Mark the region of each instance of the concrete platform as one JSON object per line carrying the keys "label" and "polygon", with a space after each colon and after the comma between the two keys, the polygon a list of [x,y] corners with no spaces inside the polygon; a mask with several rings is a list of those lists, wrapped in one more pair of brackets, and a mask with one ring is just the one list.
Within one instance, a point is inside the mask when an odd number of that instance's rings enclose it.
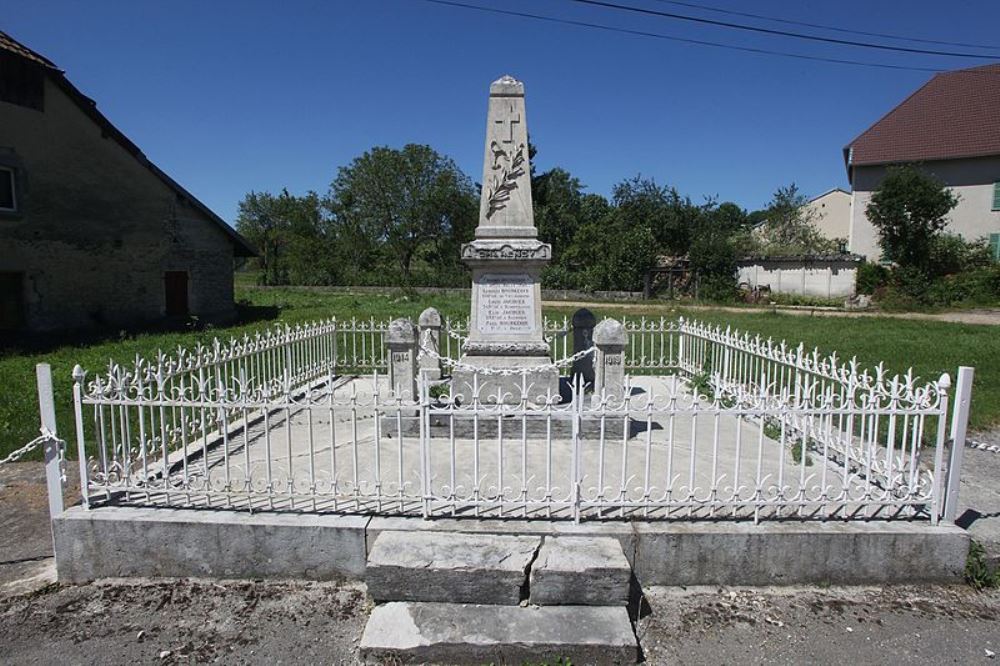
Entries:
{"label": "concrete platform", "polygon": [[378,533],[388,530],[490,534],[611,536],[618,540],[641,585],[786,585],[812,583],[855,584],[960,582],[969,546],[969,534],[955,525],[932,526],[924,522],[855,521],[851,522],[695,522],[553,521],[393,518],[305,514],[248,513],[229,510],[186,510],[153,508],[103,507],[88,511],[74,506],[53,521],[59,580],[69,583],[114,576],[212,576],[234,578],[364,579],[368,551]]}
{"label": "concrete platform", "polygon": [[621,543],[613,537],[599,536],[546,536],[531,570],[529,586],[531,603],[542,605],[585,605],[598,606],[627,605],[632,569],[622,550]]}
{"label": "concrete platform", "polygon": [[575,664],[634,664],[638,656],[638,645],[625,608],[573,606],[551,607],[520,607],[431,603],[393,602],[374,608],[359,645],[362,659],[382,663],[557,663],[557,659],[568,659]]}
{"label": "concrete platform", "polygon": [[537,536],[493,535],[452,532],[384,531],[375,539],[368,558],[366,576],[369,594],[377,601],[428,601],[509,605],[518,605],[527,581],[527,572],[541,544],[541,538]]}

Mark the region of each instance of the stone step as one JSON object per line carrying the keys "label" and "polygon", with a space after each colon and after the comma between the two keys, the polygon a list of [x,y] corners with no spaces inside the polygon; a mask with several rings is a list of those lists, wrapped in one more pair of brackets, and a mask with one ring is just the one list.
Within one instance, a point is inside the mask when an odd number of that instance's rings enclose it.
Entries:
{"label": "stone step", "polygon": [[626,609],[622,607],[574,606],[522,607],[443,603],[393,602],[375,607],[369,619],[360,642],[361,657],[367,661],[395,663],[556,663],[561,658],[576,664],[634,664],[638,657],[638,647]]}
{"label": "stone step", "polygon": [[592,605],[596,606],[627,605],[629,596],[632,571],[618,540],[612,537],[566,536],[546,536],[537,557],[531,567],[529,588],[531,603],[543,605]]}
{"label": "stone step", "polygon": [[540,536],[499,535],[420,531],[383,531],[378,534],[368,555],[366,577],[369,594],[377,601],[417,601],[517,605],[525,592],[528,570],[541,544]]}

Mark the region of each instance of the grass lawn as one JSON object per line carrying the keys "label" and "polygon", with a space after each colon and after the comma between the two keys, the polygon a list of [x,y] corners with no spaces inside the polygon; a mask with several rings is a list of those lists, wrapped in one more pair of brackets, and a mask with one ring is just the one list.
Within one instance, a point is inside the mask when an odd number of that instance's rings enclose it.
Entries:
{"label": "grass lawn", "polygon": [[[0,352],[0,456],[16,448],[38,435],[38,412],[33,365],[47,361],[53,368],[59,432],[72,440],[71,369],[78,363],[90,372],[102,370],[110,360],[131,361],[137,354],[147,356],[218,337],[228,338],[279,323],[295,323],[335,316],[342,319],[354,316],[382,320],[400,316],[416,317],[423,308],[434,305],[446,316],[468,316],[468,299],[461,296],[358,295],[295,289],[258,289],[242,284],[237,287],[238,298],[250,304],[244,308],[244,323],[227,328],[117,336],[70,343],[35,338],[18,348],[7,347]],[[755,311],[736,313],[701,310],[691,313],[665,304],[661,312],[636,311],[624,303],[594,307],[598,316],[687,316],[798,343],[847,356],[856,355],[861,363],[871,366],[882,360],[893,372],[901,372],[912,366],[921,377],[934,380],[943,372],[954,373],[959,364],[975,366],[977,374],[973,393],[972,428],[981,429],[1000,423],[1000,331],[996,327],[882,318],[849,319],[799,316]],[[571,315],[575,307],[545,308],[546,315]]]}

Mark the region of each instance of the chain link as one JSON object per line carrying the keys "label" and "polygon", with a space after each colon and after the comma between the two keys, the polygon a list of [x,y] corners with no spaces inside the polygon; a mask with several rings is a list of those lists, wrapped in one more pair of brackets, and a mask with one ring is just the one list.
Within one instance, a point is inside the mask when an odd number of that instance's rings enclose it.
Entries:
{"label": "chain link", "polygon": [[966,441],[967,446],[974,449],[986,451],[992,453],[1000,454],[1000,445],[993,445],[983,442],[979,442],[968,439]]}
{"label": "chain link", "polygon": [[571,364],[596,351],[596,345],[555,362],[526,368],[494,369],[467,364],[441,355],[427,346],[430,337],[428,329],[419,344],[420,348],[418,358],[430,357],[454,369],[464,370],[487,376],[510,376],[561,368]]}
{"label": "chain link", "polygon": [[40,435],[23,446],[12,452],[6,457],[0,461],[0,466],[12,462],[16,461],[38,448],[48,441],[55,441],[59,443],[60,453],[64,450],[66,443],[50,431],[43,428]]}

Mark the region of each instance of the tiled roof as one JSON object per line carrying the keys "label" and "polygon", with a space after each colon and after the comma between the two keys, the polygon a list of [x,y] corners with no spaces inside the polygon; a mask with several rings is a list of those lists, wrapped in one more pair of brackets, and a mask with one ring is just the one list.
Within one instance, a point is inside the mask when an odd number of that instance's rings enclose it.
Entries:
{"label": "tiled roof", "polygon": [[993,155],[1000,155],[1000,63],[938,74],[902,102],[845,147],[845,157],[848,166],[924,161]]}
{"label": "tiled roof", "polygon": [[0,49],[11,52],[22,57],[35,62],[49,68],[58,70],[56,65],[43,56],[33,51],[24,45],[20,43],[4,32],[0,30]]}

